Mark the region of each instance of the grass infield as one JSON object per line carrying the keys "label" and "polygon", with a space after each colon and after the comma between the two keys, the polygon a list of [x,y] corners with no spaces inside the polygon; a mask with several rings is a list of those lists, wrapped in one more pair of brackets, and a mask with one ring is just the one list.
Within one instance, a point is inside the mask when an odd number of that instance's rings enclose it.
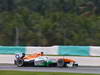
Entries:
{"label": "grass infield", "polygon": [[1,69],[0,74],[1,75],[100,75],[100,74],[86,74],[74,73],[60,73],[56,72],[58,73],[54,72],[31,72],[19,71],[2,71]]}

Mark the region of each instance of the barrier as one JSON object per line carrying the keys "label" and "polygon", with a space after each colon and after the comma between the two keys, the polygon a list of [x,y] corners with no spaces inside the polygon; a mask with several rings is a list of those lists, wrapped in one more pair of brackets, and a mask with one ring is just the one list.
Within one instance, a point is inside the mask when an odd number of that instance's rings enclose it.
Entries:
{"label": "barrier", "polygon": [[0,46],[0,54],[12,54],[21,53],[25,53],[26,51],[25,47],[17,46]]}
{"label": "barrier", "polygon": [[90,56],[100,56],[100,46],[91,46],[90,49]]}
{"label": "barrier", "polygon": [[58,49],[59,55],[74,55],[85,56],[89,56],[89,51],[90,47],[88,46],[59,46],[59,51]]}
{"label": "barrier", "polygon": [[100,46],[52,46],[48,47],[34,46],[24,46],[26,47],[22,46],[0,46],[0,54],[10,54],[23,53],[30,54],[38,52],[44,52],[45,54],[54,55],[63,55],[78,56],[100,56]]}
{"label": "barrier", "polygon": [[38,52],[44,52],[44,54],[57,55],[58,55],[58,46],[45,47],[36,47],[32,46],[34,47],[31,46],[30,47],[26,47],[26,54],[30,54]]}

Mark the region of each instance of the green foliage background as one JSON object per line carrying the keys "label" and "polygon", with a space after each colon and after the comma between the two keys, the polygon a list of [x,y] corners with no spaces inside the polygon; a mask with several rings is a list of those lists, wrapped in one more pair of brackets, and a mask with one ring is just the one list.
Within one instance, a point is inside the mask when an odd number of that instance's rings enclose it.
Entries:
{"label": "green foliage background", "polygon": [[20,45],[27,46],[42,46],[61,45],[100,45],[100,4],[100,0],[0,0],[0,45],[17,45],[22,46]]}

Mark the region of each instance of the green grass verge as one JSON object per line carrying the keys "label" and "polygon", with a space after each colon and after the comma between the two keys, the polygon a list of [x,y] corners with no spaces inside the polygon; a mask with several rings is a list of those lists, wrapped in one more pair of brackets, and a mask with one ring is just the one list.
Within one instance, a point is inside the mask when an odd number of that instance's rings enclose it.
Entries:
{"label": "green grass verge", "polygon": [[54,72],[30,72],[18,71],[0,71],[0,75],[100,75],[100,74],[85,74],[73,73],[60,73],[56,72],[58,73]]}

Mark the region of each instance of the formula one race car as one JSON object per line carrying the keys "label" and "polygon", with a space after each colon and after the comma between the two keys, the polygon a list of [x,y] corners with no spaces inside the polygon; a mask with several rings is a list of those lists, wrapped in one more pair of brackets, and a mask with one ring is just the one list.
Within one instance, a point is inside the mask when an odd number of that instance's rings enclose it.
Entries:
{"label": "formula one race car", "polygon": [[25,55],[23,52],[22,55],[18,54],[15,55],[15,60],[14,61],[15,65],[19,66],[17,67],[27,66],[25,65],[38,66],[48,66],[51,67],[49,66],[56,67],[54,66],[61,67],[70,67],[68,66],[73,67],[78,67],[78,65],[75,60],[67,58],[62,57],[58,58],[56,58],[52,57],[52,58],[48,56],[45,56],[43,53],[44,52],[38,53],[37,53],[30,55],[25,56]]}

